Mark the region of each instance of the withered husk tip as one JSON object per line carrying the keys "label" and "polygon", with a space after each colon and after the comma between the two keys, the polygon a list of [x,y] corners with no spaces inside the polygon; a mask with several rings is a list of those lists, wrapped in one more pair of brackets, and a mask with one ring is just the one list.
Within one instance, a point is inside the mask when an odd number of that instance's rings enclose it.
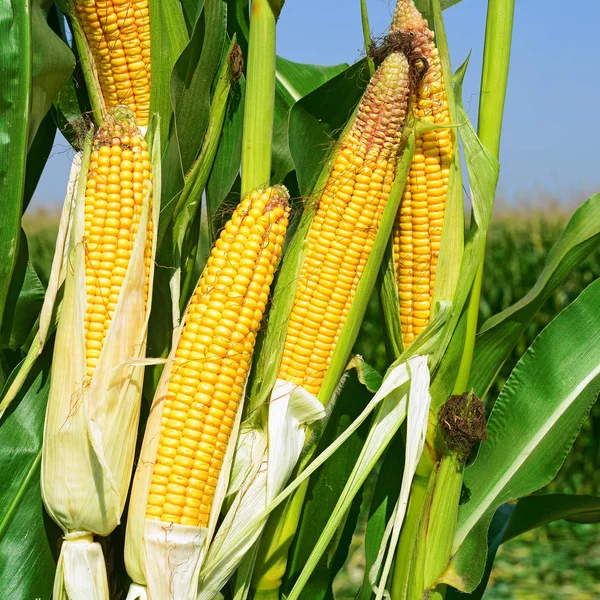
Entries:
{"label": "withered husk tip", "polygon": [[439,416],[439,423],[449,450],[457,456],[463,463],[467,458],[472,448],[476,443],[487,439],[486,426],[486,413],[484,405],[478,397],[473,391],[457,395],[451,395],[441,409]]}

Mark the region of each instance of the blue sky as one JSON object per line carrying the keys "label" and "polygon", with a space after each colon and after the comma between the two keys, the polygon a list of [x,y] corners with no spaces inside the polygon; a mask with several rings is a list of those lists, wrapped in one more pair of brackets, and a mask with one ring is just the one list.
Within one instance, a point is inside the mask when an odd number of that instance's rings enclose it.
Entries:
{"label": "blue sky", "polygon": [[[548,201],[578,203],[600,188],[599,122],[595,110],[600,94],[597,62],[600,57],[600,36],[594,36],[591,24],[600,21],[600,3],[595,0],[579,2],[577,15],[565,0],[516,0],[512,55],[502,141],[499,198],[512,206],[534,203],[541,207]],[[324,64],[356,61],[363,55],[359,0],[287,0],[279,21],[277,45],[279,54],[291,60]],[[483,0],[464,0],[444,13],[453,68],[458,67],[472,49],[472,55],[464,86],[465,107],[471,119],[476,123],[487,3]],[[32,203],[32,208],[43,206],[60,207],[64,197],[72,153],[64,139],[56,142],[53,152]],[[393,0],[367,0],[373,35],[380,35],[386,32],[394,4]]]}

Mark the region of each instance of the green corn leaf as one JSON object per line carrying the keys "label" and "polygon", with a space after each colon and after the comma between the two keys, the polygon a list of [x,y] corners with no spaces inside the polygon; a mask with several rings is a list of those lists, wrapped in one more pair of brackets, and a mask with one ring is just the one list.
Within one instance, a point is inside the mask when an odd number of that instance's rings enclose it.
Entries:
{"label": "green corn leaf", "polygon": [[535,495],[522,498],[517,504],[502,538],[503,543],[530,530],[560,519],[576,523],[600,523],[600,497],[590,495],[548,494],[546,495]]}
{"label": "green corn leaf", "polygon": [[0,554],[0,588],[4,597],[13,600],[30,600],[34,598],[50,599],[61,532],[43,512],[40,485],[41,450],[45,411],[49,388],[49,374],[51,354],[47,351],[36,364],[10,410],[0,422],[0,473],[6,482],[0,489],[0,540],[3,550]]}
{"label": "green corn leaf", "polygon": [[[16,3],[0,17],[0,104],[3,108],[0,123],[0,182],[3,198],[3,208],[0,214],[0,324],[2,320],[13,273],[19,257],[20,222],[24,204],[27,153],[34,141],[37,132],[57,92],[68,78],[74,66],[73,54],[47,24],[47,12],[51,4],[45,0],[37,0],[32,3]],[[34,152],[41,151],[37,146]],[[36,168],[32,166],[33,176]]]}
{"label": "green corn leaf", "polygon": [[386,526],[392,516],[396,501],[400,493],[401,479],[398,474],[403,471],[404,461],[404,442],[402,434],[398,432],[394,437],[385,451],[381,466],[378,472],[374,490],[369,506],[369,512],[364,539],[365,565],[363,581],[355,600],[370,600],[373,593],[371,584],[369,580],[369,575],[378,555],[383,538]]}
{"label": "green corn leaf", "polygon": [[[31,4],[31,28],[32,70],[30,105],[30,114],[28,126],[28,146],[32,145],[38,129],[59,91],[68,80],[75,66],[75,59],[69,48],[53,30],[48,23],[49,11],[53,3],[49,0],[34,0]],[[21,45],[13,48],[17,52],[26,56],[28,52],[22,52],[25,47]],[[27,82],[26,75],[23,81]]]}
{"label": "green corn leaf", "polygon": [[161,116],[160,128],[161,142],[163,149],[166,144],[170,128],[173,109],[170,88],[171,78],[174,66],[189,41],[189,37],[186,27],[179,0],[161,0],[157,2],[150,2],[151,60],[152,68],[150,106],[150,114],[157,113]]}
{"label": "green corn leaf", "polygon": [[19,255],[9,288],[4,317],[0,331],[0,345],[12,349],[17,349],[24,345],[32,331],[41,309],[44,298],[44,289],[35,271],[28,260],[29,253],[25,234],[21,230],[21,241],[19,247]]}
{"label": "green corn leaf", "polygon": [[353,113],[364,92],[368,78],[366,72],[367,67],[364,60],[342,72],[295,104],[290,114],[289,133],[290,149],[302,195],[307,196],[314,187],[324,164],[331,151],[333,144]]}
{"label": "green corn leaf", "polygon": [[600,390],[600,348],[597,342],[600,331],[600,280],[592,284],[540,334],[513,371],[493,409],[488,424],[488,440],[482,444],[476,462],[465,471],[464,483],[470,493],[470,499],[460,507],[452,561],[440,580],[464,591],[473,591],[482,577],[487,549],[487,531],[494,512],[501,504],[530,493],[546,484],[553,478],[564,459]]}
{"label": "green corn leaf", "polygon": [[182,0],[181,5],[187,28],[191,36],[191,34],[204,5],[204,0]]}
{"label": "green corn leaf", "polygon": [[289,146],[289,126],[291,110],[294,104],[348,67],[344,64],[330,67],[292,62],[278,56],[276,60],[276,80],[271,177],[271,183],[281,183],[290,172],[294,170],[294,163]]}
{"label": "green corn leaf", "polygon": [[174,119],[163,161],[163,170],[170,174],[163,182],[163,193],[164,202],[161,214],[161,226],[159,230],[159,239],[163,237],[162,233],[177,203],[177,198],[184,185],[184,179],[201,149],[204,137],[208,129],[212,86],[225,49],[226,35],[226,6],[222,0],[207,0],[189,42],[174,65],[170,83],[170,92],[174,115]]}
{"label": "green corn leaf", "polygon": [[480,397],[484,397],[497,374],[533,318],[552,293],[559,287],[571,271],[576,268],[593,252],[597,249],[600,238],[600,194],[596,194],[589,199],[574,213],[562,234],[547,255],[544,267],[535,284],[528,294],[512,306],[486,321],[476,339],[474,361],[468,388],[473,388]]}
{"label": "green corn leaf", "polygon": [[304,97],[340,73],[348,69],[349,65],[344,63],[330,66],[324,66],[294,62],[279,56],[276,59],[276,72],[277,84],[287,102],[290,106]]}

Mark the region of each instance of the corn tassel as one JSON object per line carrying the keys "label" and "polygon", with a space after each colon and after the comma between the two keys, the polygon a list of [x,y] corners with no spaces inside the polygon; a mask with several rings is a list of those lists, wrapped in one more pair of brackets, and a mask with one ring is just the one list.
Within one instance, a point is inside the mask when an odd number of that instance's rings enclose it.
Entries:
{"label": "corn tassel", "polygon": [[[126,543],[126,563],[129,574],[138,585],[147,585],[152,599],[195,598],[199,569],[218,516],[222,499],[227,486],[233,444],[228,444],[236,433],[244,391],[257,333],[263,316],[275,270],[281,254],[287,223],[287,190],[281,186],[254,191],[243,200],[217,239],[183,319],[177,341],[158,388],[145,435],[141,458],[134,482]],[[170,573],[169,566],[161,561],[164,554],[181,552],[187,566],[178,566],[178,574]]]}
{"label": "corn tassel", "polygon": [[403,53],[393,53],[387,57],[372,79],[349,131],[339,143],[330,176],[318,201],[318,207],[307,240],[308,249],[298,281],[278,378],[301,386],[314,395],[318,395],[351,304],[379,227],[381,217],[395,177],[397,158],[402,139],[401,133],[407,109],[408,89],[408,68]]}
{"label": "corn tassel", "polygon": [[[143,367],[131,363],[143,357],[150,303],[148,293],[152,281],[157,198],[152,199],[152,178],[150,153],[129,109],[118,109],[107,121],[86,151],[80,175],[68,256],[63,305],[57,329],[42,453],[42,495],[47,511],[65,533],[54,589],[54,598],[107,598],[104,565],[99,545],[93,542],[93,534],[106,536],[118,525],[127,494],[133,461],[139,416]],[[160,151],[155,144],[153,157]]]}
{"label": "corn tassel", "polygon": [[133,111],[140,126],[147,126],[149,116],[151,59],[150,46],[149,0],[74,0],[75,15],[81,26],[87,42],[102,93],[105,109],[109,111],[118,105],[126,106]]}
{"label": "corn tassel", "polygon": [[[394,261],[399,295],[400,315],[403,341],[405,348],[423,331],[429,322],[441,241],[453,147],[452,134],[449,128],[416,132],[416,149],[394,230]],[[412,0],[398,0],[391,31],[405,33],[413,42],[412,58],[423,57],[428,63],[427,73],[411,97],[411,102],[415,116],[430,123],[450,125],[450,117],[448,103],[438,50],[433,42],[434,34],[428,29],[426,21],[416,9]]]}

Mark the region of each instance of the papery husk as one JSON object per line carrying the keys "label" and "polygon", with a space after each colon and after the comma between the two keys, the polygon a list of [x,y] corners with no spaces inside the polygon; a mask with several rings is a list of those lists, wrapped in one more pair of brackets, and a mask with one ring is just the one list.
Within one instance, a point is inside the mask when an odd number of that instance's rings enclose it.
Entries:
{"label": "papery husk", "polygon": [[[75,600],[108,598],[105,570],[101,551],[93,541],[81,542],[86,536],[110,534],[119,523],[127,495],[133,463],[139,418],[144,367],[127,363],[145,356],[145,343],[152,295],[145,299],[145,254],[150,193],[153,194],[153,232],[152,265],[154,258],[158,224],[160,178],[158,162],[160,151],[158,141],[151,146],[154,178],[145,201],[130,260],[116,307],[92,379],[86,383],[85,332],[86,291],[84,223],[84,205],[91,146],[87,146],[82,163],[74,209],[61,315],[57,329],[52,367],[52,375],[45,423],[41,475],[42,498],[47,511],[65,533],[54,589],[64,590]],[[71,596],[71,590],[86,590],[85,595]],[[152,289],[153,271],[151,267],[148,284]]]}
{"label": "papery husk", "polygon": [[[0,418],[17,395],[27,377],[44,348],[54,322],[56,301],[59,290],[63,284],[66,276],[66,269],[70,245],[69,241],[74,217],[80,171],[81,171],[84,152],[77,152],[73,159],[66,193],[61,214],[52,265],[42,308],[40,313],[38,330],[25,357],[20,366],[17,375],[10,382],[2,397],[0,404]],[[86,141],[86,147],[90,146],[92,139],[91,134]]]}
{"label": "papery husk", "polygon": [[230,577],[262,532],[267,519],[264,511],[281,490],[293,471],[305,442],[306,426],[325,417],[325,409],[319,400],[301,387],[278,378],[272,393],[269,408],[268,425],[267,429],[242,427],[244,433],[243,442],[252,446],[239,453],[241,463],[233,468],[235,486],[237,494],[210,546],[204,567],[201,572],[197,600],[212,600]]}

